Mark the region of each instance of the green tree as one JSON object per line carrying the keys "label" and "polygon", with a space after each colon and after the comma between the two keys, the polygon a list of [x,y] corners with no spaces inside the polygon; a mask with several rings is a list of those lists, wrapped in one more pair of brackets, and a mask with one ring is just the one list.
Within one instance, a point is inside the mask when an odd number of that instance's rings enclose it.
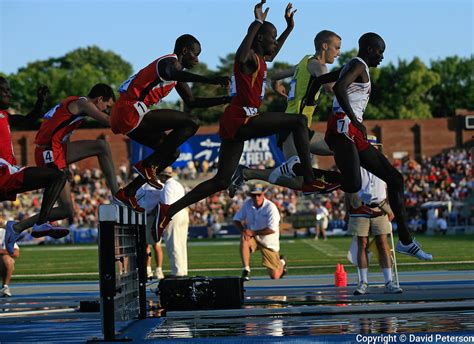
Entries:
{"label": "green tree", "polygon": [[32,107],[36,99],[36,87],[40,84],[46,84],[50,88],[51,94],[45,107],[51,107],[66,97],[72,95],[86,95],[93,85],[100,82],[109,84],[113,89],[117,89],[119,85],[132,74],[132,66],[118,55],[111,51],[104,51],[94,46],[74,50],[61,57],[29,63],[26,67],[19,69],[17,73],[7,76],[11,84],[14,102],[13,107],[20,112],[26,112]]}
{"label": "green tree", "polygon": [[467,109],[473,109],[474,105],[474,58],[472,54],[469,58],[461,58],[457,56],[448,57],[442,60],[431,61],[431,70],[439,75],[441,81],[431,89],[430,94],[432,99],[430,105],[434,117],[454,116],[456,109],[464,108]]}
{"label": "green tree", "polygon": [[410,63],[404,60],[398,60],[398,65],[396,68],[392,63],[378,69],[372,69],[371,74],[372,85],[371,98],[364,115],[365,119],[424,119],[432,117],[430,107],[430,99],[429,92],[433,86],[437,85],[440,79],[438,74],[428,69],[424,63],[419,58],[415,57]]}

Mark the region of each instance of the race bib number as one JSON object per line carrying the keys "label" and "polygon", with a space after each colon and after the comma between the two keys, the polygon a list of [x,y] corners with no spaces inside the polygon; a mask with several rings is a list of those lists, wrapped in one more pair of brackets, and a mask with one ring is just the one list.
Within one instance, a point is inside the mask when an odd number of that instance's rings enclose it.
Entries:
{"label": "race bib number", "polygon": [[44,161],[46,164],[53,163],[54,161],[54,156],[52,151],[50,150],[47,150],[43,151],[43,157]]}
{"label": "race bib number", "polygon": [[295,79],[292,79],[290,83],[290,87],[288,95],[288,100],[294,100],[295,98],[296,81]]}
{"label": "race bib number", "polygon": [[252,117],[258,115],[258,110],[257,108],[249,107],[243,107],[243,108],[245,112],[247,117]]}
{"label": "race bib number", "polygon": [[134,106],[138,113],[140,117],[141,117],[148,112],[148,108],[147,107],[143,102],[139,101],[135,103],[134,102]]}
{"label": "race bib number", "polygon": [[336,125],[337,123],[337,132],[341,134],[348,134],[349,130],[350,120],[347,116],[343,118],[338,120],[337,119]]}
{"label": "race bib number", "polygon": [[236,84],[235,75],[232,75],[231,79],[230,90],[230,95],[231,97],[235,97],[237,95]]}

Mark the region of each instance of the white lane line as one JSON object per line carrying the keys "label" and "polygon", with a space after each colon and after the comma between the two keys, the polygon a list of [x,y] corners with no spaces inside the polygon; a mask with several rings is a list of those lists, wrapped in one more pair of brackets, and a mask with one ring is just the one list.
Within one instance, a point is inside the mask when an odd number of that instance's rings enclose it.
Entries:
{"label": "white lane line", "polygon": [[[0,318],[5,317],[14,317],[18,316],[35,315],[46,315],[52,313],[65,313],[76,312],[76,308],[67,308],[65,309],[44,310],[28,311],[18,312],[0,313]],[[14,306],[11,307],[14,308]]]}

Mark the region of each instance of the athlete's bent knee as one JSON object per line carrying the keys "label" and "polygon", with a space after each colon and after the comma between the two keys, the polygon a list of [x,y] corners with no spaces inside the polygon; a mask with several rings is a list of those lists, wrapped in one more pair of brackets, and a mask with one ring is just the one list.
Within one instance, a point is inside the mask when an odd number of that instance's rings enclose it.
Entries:
{"label": "athlete's bent knee", "polygon": [[172,154],[173,161],[177,160],[180,154],[181,153],[179,149],[176,149]]}
{"label": "athlete's bent knee", "polygon": [[306,128],[307,126],[307,117],[303,115],[299,115],[300,114],[296,115],[291,115],[295,117],[295,123],[296,127],[301,128],[301,127]]}
{"label": "athlete's bent knee", "polygon": [[224,190],[228,188],[231,182],[230,178],[221,178],[217,176],[213,178],[213,185],[215,186],[216,192]]}
{"label": "athlete's bent knee", "polygon": [[200,123],[198,118],[196,117],[198,116],[189,115],[187,126],[194,132],[195,132],[199,129]]}
{"label": "athlete's bent knee", "polygon": [[99,139],[98,141],[97,139],[97,144],[98,148],[101,153],[108,153],[110,151],[110,147],[109,143],[105,140],[103,139]]}
{"label": "athlete's bent knee", "polygon": [[359,181],[349,182],[351,183],[344,182],[343,185],[343,191],[347,193],[358,193],[362,186],[360,179]]}

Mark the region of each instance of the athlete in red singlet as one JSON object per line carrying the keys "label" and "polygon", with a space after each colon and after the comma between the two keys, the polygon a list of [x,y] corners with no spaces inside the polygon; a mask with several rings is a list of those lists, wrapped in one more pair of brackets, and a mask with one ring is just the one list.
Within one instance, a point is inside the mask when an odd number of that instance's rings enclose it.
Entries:
{"label": "athlete in red singlet", "polygon": [[197,82],[227,86],[230,78],[224,77],[207,77],[190,73],[184,70],[192,68],[197,65],[201,47],[199,41],[193,36],[187,34],[179,37],[176,41],[173,54],[166,55],[157,59],[124,82],[119,89],[120,97],[112,111],[111,118],[111,128],[116,133],[121,133],[140,143],[153,149],[154,153],[135,165],[134,169],[140,176],[115,194],[115,199],[137,211],[144,212],[143,208],[139,207],[135,195],[138,189],[146,182],[156,188],[161,189],[162,185],[156,177],[162,170],[174,162],[179,156],[179,146],[195,133],[199,127],[197,118],[191,114],[169,109],[150,110],[149,108],[165,97],[174,87],[189,108],[202,107],[208,107],[230,103],[230,97],[200,98],[194,97],[191,90],[185,82]]}
{"label": "athlete in red singlet", "polygon": [[[35,139],[35,157],[36,165],[40,167],[50,167],[68,172],[68,165],[89,157],[97,156],[108,186],[113,194],[119,190],[116,178],[115,170],[110,148],[107,141],[99,139],[95,140],[84,140],[70,142],[69,138],[72,134],[84,121],[88,116],[109,127],[109,116],[103,112],[111,108],[115,100],[113,89],[108,85],[100,83],[93,86],[87,97],[70,96],[47,112],[43,117],[43,121]],[[52,209],[48,219],[55,221],[72,217],[74,213],[70,184],[66,183],[58,200],[59,206]],[[38,216],[34,216],[20,224],[21,229],[26,229],[36,221]]]}
{"label": "athlete in red singlet", "polygon": [[311,186],[314,180],[310,157],[308,133],[306,126],[306,116],[296,115],[289,116],[284,113],[259,113],[259,107],[265,91],[264,86],[266,66],[265,60],[272,61],[281,48],[284,42],[294,27],[292,5],[288,4],[285,10],[285,19],[288,26],[278,39],[275,25],[265,21],[269,8],[262,12],[263,0],[254,8],[255,21],[251,24],[245,37],[236,53],[234,65],[235,90],[236,94],[231,103],[226,109],[220,120],[220,134],[222,141],[220,148],[218,170],[215,177],[196,186],[192,191],[176,202],[170,205],[160,204],[159,214],[152,232],[155,238],[159,238],[172,216],[182,209],[229,186],[233,174],[239,162],[243,149],[245,141],[253,138],[262,137],[274,134],[283,129],[290,130],[294,135],[296,148],[301,161],[300,169],[306,185]]}
{"label": "athlete in red singlet", "polygon": [[[68,229],[51,226],[47,221],[52,208],[58,197],[66,181],[66,175],[60,171],[47,168],[33,167],[24,167],[16,166],[17,162],[14,155],[10,130],[10,126],[28,129],[34,127],[40,115],[45,96],[49,91],[45,85],[38,90],[38,99],[34,108],[27,116],[12,115],[7,112],[9,106],[11,93],[8,81],[0,76],[0,201],[15,200],[17,194],[38,189],[44,188],[42,203],[40,213],[35,222],[31,223],[33,227],[32,236],[39,237],[47,235],[56,238],[61,238],[69,233]],[[5,246],[10,255],[14,253],[14,244],[18,238],[20,232],[25,229],[22,222],[8,221],[6,225]]]}

